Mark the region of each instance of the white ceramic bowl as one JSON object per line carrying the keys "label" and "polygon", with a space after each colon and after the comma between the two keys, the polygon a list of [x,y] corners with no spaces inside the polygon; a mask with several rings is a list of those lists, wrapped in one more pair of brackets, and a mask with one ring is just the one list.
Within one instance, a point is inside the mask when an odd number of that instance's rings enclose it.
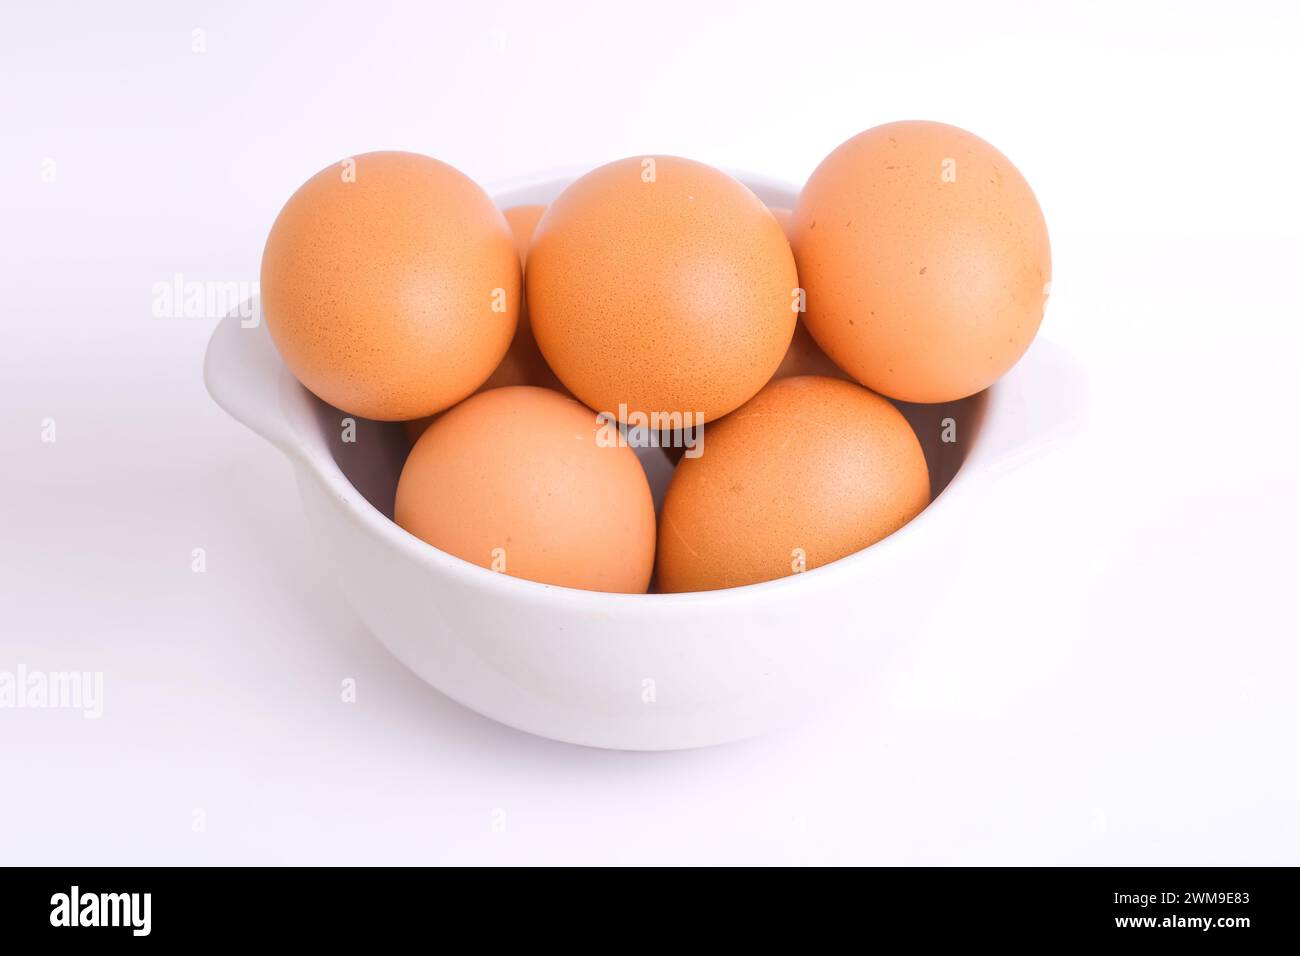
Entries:
{"label": "white ceramic bowl", "polygon": [[[1006,377],[986,393],[948,406],[905,406],[927,452],[939,496],[921,515],[895,534],[868,549],[823,567],[767,583],[709,593],[628,595],[591,592],[533,583],[487,570],[435,549],[391,522],[393,494],[407,447],[399,426],[357,420],[355,442],[341,441],[343,414],[314,397],[283,367],[257,310],[257,323],[234,314],[219,323],[206,352],[205,378],[210,394],[225,410],[284,452],[293,463],[307,514],[350,602],[373,633],[396,657],[438,690],[475,711],[513,727],[565,742],[629,750],[679,749],[722,743],[761,733],[858,686],[891,648],[921,630],[934,589],[965,547],[965,521],[986,481],[1058,442],[1079,415],[1085,394],[1078,368],[1060,351],[1041,339]],[[541,174],[490,190],[500,207],[551,201],[578,172]],[[771,206],[791,206],[796,190],[751,174],[733,173]],[[671,471],[661,451],[639,451],[658,498]],[[940,442],[941,417],[955,418],[958,442]]]}

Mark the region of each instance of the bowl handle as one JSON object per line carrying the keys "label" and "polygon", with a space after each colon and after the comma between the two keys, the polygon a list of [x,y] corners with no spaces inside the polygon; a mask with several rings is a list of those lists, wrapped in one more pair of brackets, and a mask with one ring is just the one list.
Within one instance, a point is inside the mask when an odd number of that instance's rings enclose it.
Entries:
{"label": "bowl handle", "polygon": [[254,298],[220,321],[212,335],[205,354],[204,379],[207,390],[217,404],[233,417],[291,456],[301,456],[301,434],[295,414],[284,398],[302,390],[280,360],[264,322],[258,298]]}

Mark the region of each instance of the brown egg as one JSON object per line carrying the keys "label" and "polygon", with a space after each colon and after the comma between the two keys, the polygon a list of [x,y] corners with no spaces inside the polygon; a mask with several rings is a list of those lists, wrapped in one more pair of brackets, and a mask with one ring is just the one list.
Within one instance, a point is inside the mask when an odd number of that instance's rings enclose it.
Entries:
{"label": "brown egg", "polygon": [[425,156],[401,152],[377,152],[357,156],[313,175],[288,201],[272,226],[261,265],[262,308],[272,337],[288,368],[316,395],[346,412],[378,420],[414,419],[447,408],[474,391],[502,360],[514,334],[522,289],[520,264],[507,222],[480,187],[452,167]]}
{"label": "brown egg", "polygon": [[574,182],[555,200],[539,224],[529,253],[527,288],[534,335],[547,362],[573,394],[593,408],[626,418],[626,414],[702,413],[706,420],[716,419],[742,404],[765,384],[780,363],[794,331],[792,295],[797,283],[792,253],[777,221],[748,188],[714,168],[679,157],[626,158],[597,169]]}
{"label": "brown egg", "polygon": [[908,121],[883,125],[855,136],[833,151],[812,174],[795,205],[792,243],[808,304],[804,319],[814,338],[834,362],[872,389],[900,400],[931,403],[959,399],[988,387],[1015,364],[1031,343],[1041,322],[1051,276],[1050,251],[1045,221],[1030,187],[1009,160],[989,144],[962,129],[933,122]]}
{"label": "brown egg", "polygon": [[658,587],[669,592],[712,590],[766,581],[831,562],[875,543],[911,520],[929,502],[929,481],[922,449],[906,420],[890,402],[858,385],[838,379],[808,376],[776,380],[736,412],[707,428],[702,456],[681,458],[662,506],[657,563]]}
{"label": "brown egg", "polygon": [[[549,388],[562,392],[567,391],[546,363],[536,345],[529,319],[526,298],[521,296],[517,327],[509,348],[499,364],[477,391],[512,385],[531,385]],[[537,223],[547,208],[543,205],[524,205],[505,209],[504,215],[510,227],[521,265],[526,265],[526,254]],[[403,423],[403,428],[409,440],[414,443],[437,415],[431,415]]]}
{"label": "brown egg", "polygon": [[484,567],[539,582],[597,591],[645,592],[653,569],[656,533],[654,504],[646,476],[633,450],[610,439],[612,426],[599,424],[596,414],[575,400],[546,388],[511,386],[480,392],[438,417],[418,440],[402,471],[396,495],[395,521],[408,531],[444,551]]}

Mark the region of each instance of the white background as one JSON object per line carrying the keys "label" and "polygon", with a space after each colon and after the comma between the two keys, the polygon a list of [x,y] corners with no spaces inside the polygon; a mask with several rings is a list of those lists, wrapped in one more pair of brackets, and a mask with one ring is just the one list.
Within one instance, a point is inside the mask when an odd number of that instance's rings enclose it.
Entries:
{"label": "white background", "polygon": [[[65,710],[0,710],[0,863],[467,862],[1300,863],[1297,546],[1300,145],[1295,114],[1300,38],[1296,4],[792,3],[526,3],[6,4],[0,19],[0,291],[0,669],[103,670],[105,715],[96,721]],[[987,545],[954,579],[935,582],[936,624],[846,707],[778,736],[705,751],[664,754],[603,753],[536,739],[476,716],[433,692],[382,650],[341,599],[305,525],[288,464],[209,401],[201,383],[201,355],[216,318],[155,318],[152,284],[172,279],[255,282],[268,225],[289,193],[318,167],[371,148],[406,148],[438,156],[483,183],[535,169],[658,151],[802,181],[826,152],[855,132],[895,118],[937,118],[974,130],[1010,155],[1037,191],[1053,236],[1055,281],[1043,331],[1087,369],[1092,404],[1075,441],[1002,479],[976,519]],[[344,678],[357,680],[357,703],[339,701]],[[197,547],[207,550],[207,573],[190,571]],[[57,442],[40,441],[44,419],[56,421]]]}

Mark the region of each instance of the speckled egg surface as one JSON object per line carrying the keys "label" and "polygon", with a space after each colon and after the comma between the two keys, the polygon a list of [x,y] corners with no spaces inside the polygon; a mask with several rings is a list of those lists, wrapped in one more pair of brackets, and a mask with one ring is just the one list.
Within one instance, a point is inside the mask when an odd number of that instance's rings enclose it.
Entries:
{"label": "speckled egg surface", "polygon": [[540,350],[563,383],[581,400],[598,411],[641,413],[700,413],[710,421],[740,406],[768,381],[788,347],[796,320],[791,298],[797,283],[793,257],[781,228],[762,202],[737,180],[705,164],[674,157],[627,158],[599,168],[575,181],[555,200],[539,224],[528,256],[527,289],[532,326]]}
{"label": "speckled egg surface", "polygon": [[826,377],[802,376],[774,381],[738,410],[707,428],[704,455],[681,458],[662,506],[656,577],[661,590],[673,592],[714,590],[771,580],[826,564],[873,544],[912,520],[929,502],[929,478],[922,448],[907,421],[889,401],[854,383]]}
{"label": "speckled egg surface", "polygon": [[962,398],[988,387],[1015,364],[1031,343],[1041,322],[1051,277],[1051,257],[1045,221],[1029,185],[1007,158],[984,140],[959,128],[935,122],[907,121],[877,127],[855,136],[834,150],[811,175],[794,206],[792,244],[807,297],[806,324],[815,339],[836,364],[881,394],[913,402],[941,402]]}
{"label": "speckled egg surface", "polygon": [[447,408],[476,390],[499,364],[514,336],[522,285],[519,257],[506,220],[481,188],[457,170],[432,158],[412,153],[380,152],[360,155],[323,169],[296,191],[279,214],[267,239],[261,270],[262,305],[269,331],[286,365],[304,385],[323,400],[347,412],[379,420],[413,419]]}
{"label": "speckled egg surface", "polygon": [[654,504],[647,479],[633,449],[612,440],[593,412],[573,399],[552,390],[528,386],[511,386],[480,392],[438,417],[417,441],[404,466],[398,483],[394,519],[401,527],[445,552],[501,573],[538,582],[598,591],[645,592],[654,564],[656,529]]}

